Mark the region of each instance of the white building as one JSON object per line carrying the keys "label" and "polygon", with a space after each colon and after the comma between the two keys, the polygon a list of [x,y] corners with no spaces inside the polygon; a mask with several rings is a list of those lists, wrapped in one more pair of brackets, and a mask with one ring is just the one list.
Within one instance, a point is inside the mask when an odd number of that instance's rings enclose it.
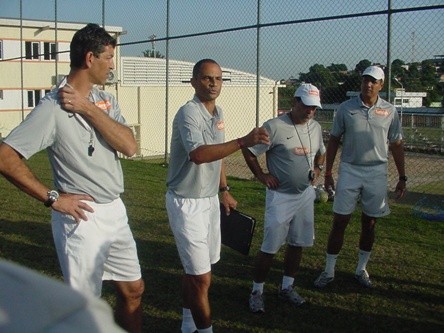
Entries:
{"label": "white building", "polygon": [[[145,156],[160,155],[169,150],[169,141],[173,119],[178,109],[187,101],[193,98],[194,90],[190,83],[194,63],[169,60],[168,93],[168,104],[166,108],[166,60],[157,58],[133,57],[121,57],[120,71],[117,75],[116,92],[121,108],[125,113],[126,120],[133,126],[136,137],[140,142],[140,155]],[[256,125],[256,75],[222,67],[224,82],[222,92],[216,103],[224,109],[226,139],[230,140],[246,134]],[[260,126],[266,120],[277,114],[278,98],[278,87],[283,86],[272,80],[260,77],[258,121]],[[165,137],[168,137],[168,144],[165,148]]]}
{"label": "white building", "polygon": [[[69,23],[40,21],[22,20],[22,28],[18,19],[0,19],[0,114],[0,137],[4,137],[27,116],[42,96],[52,88],[61,77],[69,72],[69,45],[74,33],[85,25],[85,23]],[[133,129],[139,144],[138,155],[143,156],[161,155],[168,151],[171,134],[171,125],[178,108],[193,97],[194,91],[190,83],[194,63],[170,60],[168,74],[168,88],[166,84],[166,60],[157,58],[131,57],[121,57],[117,46],[115,57],[115,70],[107,85],[103,88],[116,96],[125,118]],[[273,80],[261,77],[259,81],[260,86],[258,95],[256,88],[256,75],[222,67],[224,86],[217,103],[224,109],[227,141],[246,134],[257,124],[261,125],[264,121],[276,115],[278,102],[278,88],[283,86]],[[106,26],[106,30],[118,40],[123,32],[121,27]]]}
{"label": "white building", "polygon": [[[27,116],[44,94],[50,90],[56,82],[60,74],[67,74],[69,70],[69,47],[73,34],[78,30],[85,26],[85,24],[75,23],[66,23],[58,22],[56,31],[54,22],[31,20],[22,20],[22,27],[19,19],[0,19],[0,137],[5,136]],[[114,36],[118,38],[122,32],[122,28],[107,26],[107,30]]]}
{"label": "white building", "polygon": [[395,95],[393,98],[393,104],[397,107],[409,108],[413,108],[422,107],[423,105],[423,98],[427,96],[427,92],[407,92],[403,89],[396,89],[395,91]]}

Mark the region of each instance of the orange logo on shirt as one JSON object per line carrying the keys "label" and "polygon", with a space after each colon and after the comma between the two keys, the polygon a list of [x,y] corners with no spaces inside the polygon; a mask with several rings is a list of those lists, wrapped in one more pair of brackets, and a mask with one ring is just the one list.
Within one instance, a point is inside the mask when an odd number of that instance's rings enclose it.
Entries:
{"label": "orange logo on shirt", "polygon": [[107,111],[110,109],[111,109],[111,102],[110,104],[109,100],[101,100],[103,101],[99,101],[94,104],[97,106],[101,109],[106,112]]}
{"label": "orange logo on shirt", "polygon": [[216,125],[216,128],[221,131],[224,130],[224,122],[223,120],[219,120]]}
{"label": "orange logo on shirt", "polygon": [[375,109],[374,111],[376,115],[384,117],[387,117],[389,115],[389,111],[385,109]]}
{"label": "orange logo on shirt", "polygon": [[310,152],[308,148],[304,147],[295,147],[293,151],[295,155],[308,155]]}

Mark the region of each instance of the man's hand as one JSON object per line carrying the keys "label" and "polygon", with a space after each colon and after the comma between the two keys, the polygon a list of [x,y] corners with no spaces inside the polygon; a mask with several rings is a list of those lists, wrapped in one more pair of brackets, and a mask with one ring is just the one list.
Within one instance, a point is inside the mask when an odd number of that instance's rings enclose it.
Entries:
{"label": "man's hand", "polygon": [[396,191],[395,189],[396,195],[396,200],[400,199],[405,195],[406,191],[406,182],[404,181],[399,181],[396,186]]}
{"label": "man's hand", "polygon": [[225,208],[225,212],[227,216],[230,215],[231,209],[236,209],[237,205],[237,202],[228,191],[225,191],[221,193],[220,201],[221,201]]}
{"label": "man's hand", "polygon": [[245,147],[249,147],[253,146],[257,144],[265,144],[269,145],[270,143],[269,139],[269,135],[266,129],[261,127],[262,128],[255,128],[248,134],[244,137],[242,139],[243,143]]}
{"label": "man's hand", "polygon": [[325,175],[324,178],[324,188],[327,190],[331,188],[333,190],[335,190],[335,183],[332,175]]}
{"label": "man's hand", "polygon": [[311,182],[311,185],[316,185],[321,174],[321,170],[315,167],[313,171],[314,173],[314,178]]}
{"label": "man's hand", "polygon": [[69,112],[77,113],[82,114],[94,105],[86,96],[83,96],[70,86],[68,84],[60,88],[58,92],[60,103],[63,108],[64,109]]}
{"label": "man's hand", "polygon": [[55,210],[59,212],[73,216],[73,217],[78,224],[81,220],[86,221],[88,220],[85,211],[92,213],[94,212],[93,208],[83,201],[95,201],[90,195],[70,194],[61,193],[59,199],[53,203],[51,207]]}
{"label": "man's hand", "polygon": [[268,173],[262,173],[258,176],[258,180],[268,188],[271,189],[277,189],[279,186],[279,180],[274,176]]}

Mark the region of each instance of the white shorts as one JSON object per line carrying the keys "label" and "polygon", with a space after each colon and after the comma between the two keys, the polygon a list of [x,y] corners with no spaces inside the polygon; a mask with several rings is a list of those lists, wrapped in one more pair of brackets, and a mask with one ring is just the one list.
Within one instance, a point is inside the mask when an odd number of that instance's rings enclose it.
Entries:
{"label": "white shorts", "polygon": [[314,208],[315,192],[313,187],[309,186],[305,191],[299,194],[292,194],[282,193],[272,190],[266,189],[266,205],[263,242],[261,248],[262,253],[276,254],[286,241],[288,245],[302,247],[308,247],[313,246],[314,238]]}
{"label": "white shorts", "polygon": [[387,164],[367,166],[359,166],[341,162],[339,169],[339,175],[334,199],[333,210],[336,214],[347,215],[352,214],[356,207],[357,201],[360,195],[360,203],[364,214],[371,217],[380,217],[388,215],[390,211],[388,204],[387,193]]}
{"label": "white shorts", "polygon": [[220,257],[221,244],[220,221],[220,207],[219,200],[217,195],[209,198],[185,198],[177,196],[169,190],[166,194],[166,205],[170,226],[175,239],[180,259],[186,274],[195,275],[201,275],[211,271],[211,265],[219,261]]}
{"label": "white shorts", "polygon": [[120,198],[110,203],[100,204],[89,201],[85,202],[94,209],[94,213],[85,212],[89,220],[76,223],[72,216],[52,210],[52,230],[56,249],[64,279],[68,283],[75,289],[82,291],[89,291],[97,296],[101,296],[102,280],[127,281],[135,281],[141,278],[141,270],[137,254],[136,244],[129,226],[125,206]]}

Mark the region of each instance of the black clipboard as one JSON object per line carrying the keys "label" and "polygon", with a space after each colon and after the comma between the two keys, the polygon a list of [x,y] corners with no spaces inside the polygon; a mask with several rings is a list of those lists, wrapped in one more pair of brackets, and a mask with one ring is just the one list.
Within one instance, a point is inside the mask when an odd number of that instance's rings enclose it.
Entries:
{"label": "black clipboard", "polygon": [[226,216],[225,208],[221,202],[220,206],[221,214],[221,232],[222,244],[231,248],[239,252],[244,255],[248,255],[250,248],[256,223],[256,219],[235,209],[230,209],[230,215]]}

